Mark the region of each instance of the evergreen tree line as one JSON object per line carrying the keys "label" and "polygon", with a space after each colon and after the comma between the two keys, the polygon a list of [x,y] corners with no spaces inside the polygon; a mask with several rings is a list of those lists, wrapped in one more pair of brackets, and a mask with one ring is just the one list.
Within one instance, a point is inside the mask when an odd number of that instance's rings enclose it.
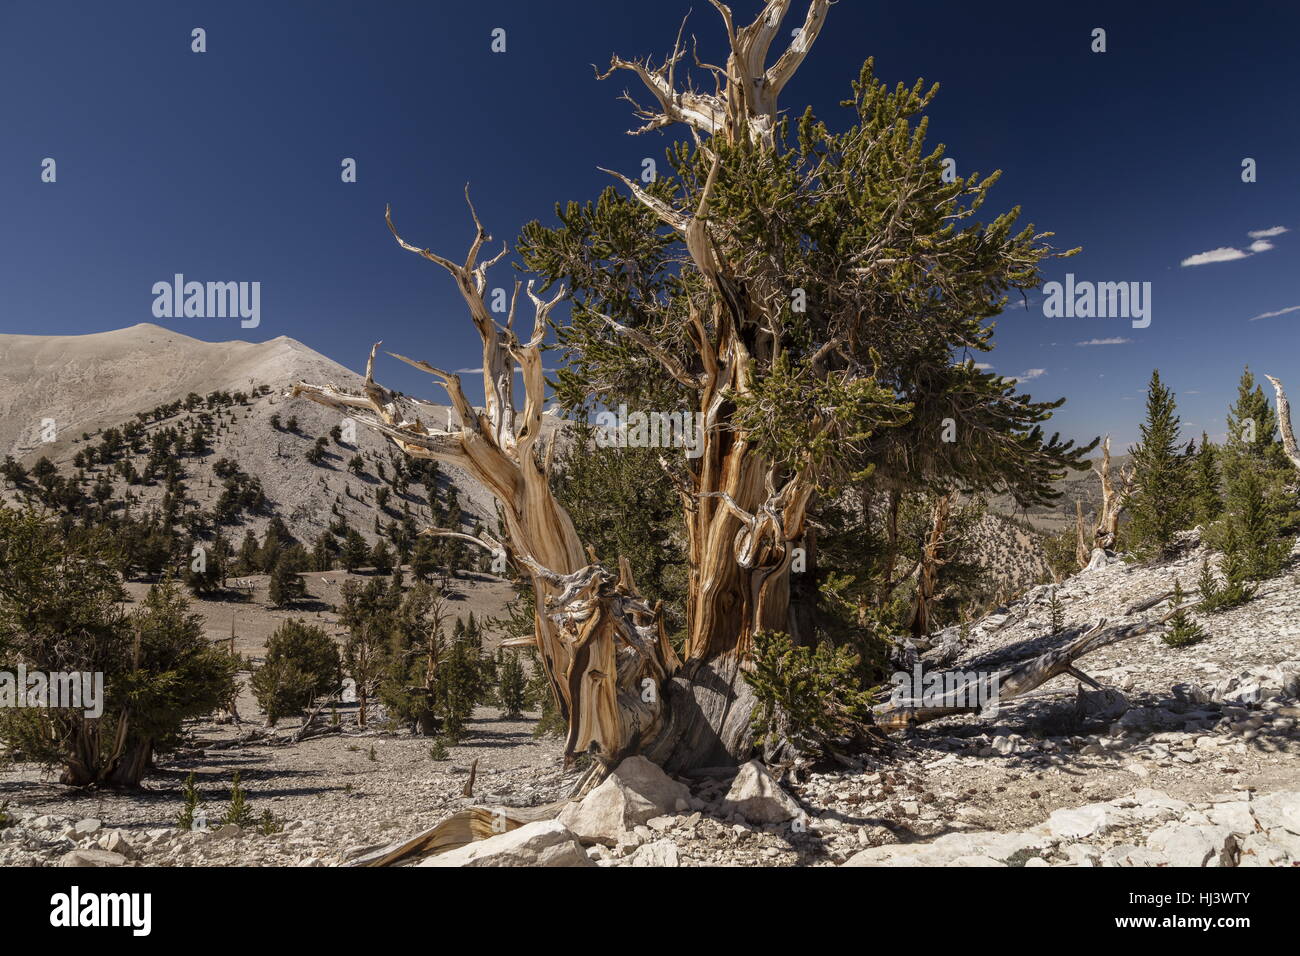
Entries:
{"label": "evergreen tree line", "polygon": [[1284,452],[1275,411],[1248,368],[1241,375],[1237,398],[1228,410],[1225,442],[1215,445],[1203,431],[1199,440],[1184,440],[1173,393],[1154,370],[1148,387],[1146,420],[1140,425],[1140,442],[1132,449],[1133,479],[1126,501],[1128,521],[1121,526],[1123,546],[1139,559],[1154,560],[1166,557],[1175,549],[1177,532],[1200,525],[1205,543],[1224,554],[1217,574],[1205,563],[1198,584],[1202,609],[1216,610],[1241,604],[1255,592],[1253,583],[1276,575],[1286,566],[1300,522],[1296,491],[1297,474]]}
{"label": "evergreen tree line", "polygon": [[265,661],[254,673],[252,688],[270,722],[300,714],[322,695],[338,695],[344,678],[351,680],[356,697],[358,724],[366,727],[374,718],[375,703],[381,704],[389,722],[418,734],[454,743],[463,737],[476,705],[497,704],[507,718],[519,717],[527,703],[527,676],[518,652],[501,647],[495,656],[483,650],[485,625],[472,612],[464,619],[453,616],[440,589],[434,583],[417,581],[407,588],[400,570],[390,577],[345,582],[339,620],[345,634],[340,648],[324,629],[300,620],[284,621],[269,641]]}

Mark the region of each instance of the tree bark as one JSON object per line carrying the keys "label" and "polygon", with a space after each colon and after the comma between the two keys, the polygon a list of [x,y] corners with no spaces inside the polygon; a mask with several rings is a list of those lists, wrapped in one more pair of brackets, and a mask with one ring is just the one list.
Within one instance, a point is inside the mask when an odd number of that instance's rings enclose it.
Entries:
{"label": "tree bark", "polygon": [[1278,379],[1270,375],[1265,375],[1275,389],[1278,424],[1284,451],[1287,457],[1296,468],[1300,471],[1300,447],[1298,447],[1292,424],[1289,403],[1282,384]]}
{"label": "tree bark", "polygon": [[930,606],[937,591],[939,570],[947,562],[943,555],[944,535],[947,528],[953,498],[953,494],[944,494],[938,498],[933,509],[931,530],[923,550],[913,605],[913,614],[910,629],[913,637],[922,637],[930,632]]}
{"label": "tree bark", "polygon": [[1094,532],[1094,546],[1109,551],[1113,549],[1117,540],[1119,520],[1127,502],[1132,483],[1133,473],[1131,464],[1121,471],[1118,485],[1112,480],[1110,448],[1110,437],[1106,436],[1103,443],[1103,453],[1100,466],[1093,468],[1100,478],[1102,491],[1102,502]]}

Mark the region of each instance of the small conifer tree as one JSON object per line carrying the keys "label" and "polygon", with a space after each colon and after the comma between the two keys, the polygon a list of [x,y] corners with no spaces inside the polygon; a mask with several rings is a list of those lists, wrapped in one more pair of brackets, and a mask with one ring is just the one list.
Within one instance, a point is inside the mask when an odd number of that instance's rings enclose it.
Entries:
{"label": "small conifer tree", "polygon": [[1158,370],[1154,370],[1148,388],[1146,421],[1140,426],[1141,440],[1131,451],[1134,473],[1134,489],[1128,499],[1130,543],[1135,553],[1145,558],[1158,558],[1168,553],[1175,532],[1187,526],[1191,512],[1187,481],[1189,459],[1177,449],[1180,424],[1172,391],[1161,382]]}
{"label": "small conifer tree", "polygon": [[1057,595],[1056,589],[1052,588],[1048,606],[1050,617],[1050,626],[1052,634],[1056,634],[1063,630],[1065,625],[1064,612],[1064,606]]}
{"label": "small conifer tree", "polygon": [[1192,467],[1193,497],[1192,504],[1194,521],[1203,527],[1207,527],[1222,515],[1223,505],[1220,490],[1220,475],[1217,450],[1209,440],[1207,434],[1203,432],[1200,444],[1195,451]]}
{"label": "small conifer tree", "polygon": [[1256,592],[1256,587],[1248,582],[1246,562],[1235,534],[1230,529],[1221,569],[1224,577],[1224,583],[1220,586],[1209,567],[1207,562],[1203,562],[1198,588],[1201,598],[1200,608],[1207,612],[1224,610],[1239,606],[1250,600]]}
{"label": "small conifer tree", "polygon": [[191,770],[184,783],[182,793],[184,802],[182,809],[177,816],[177,828],[184,830],[193,829],[196,813],[203,803],[195,782],[195,773]]}
{"label": "small conifer tree", "polygon": [[498,693],[504,719],[515,719],[521,716],[525,702],[526,679],[521,661],[516,653],[503,648],[500,652],[500,663]]}
{"label": "small conifer tree", "polygon": [[234,824],[241,827],[249,827],[254,821],[252,807],[248,804],[246,793],[241,785],[239,772],[235,771],[232,782],[229,806],[221,820],[221,824]]}
{"label": "small conifer tree", "polygon": [[1175,613],[1168,622],[1168,629],[1163,636],[1164,643],[1172,647],[1183,647],[1200,642],[1207,636],[1202,627],[1194,620],[1184,604],[1187,597],[1179,580],[1175,578],[1174,591],[1170,601]]}

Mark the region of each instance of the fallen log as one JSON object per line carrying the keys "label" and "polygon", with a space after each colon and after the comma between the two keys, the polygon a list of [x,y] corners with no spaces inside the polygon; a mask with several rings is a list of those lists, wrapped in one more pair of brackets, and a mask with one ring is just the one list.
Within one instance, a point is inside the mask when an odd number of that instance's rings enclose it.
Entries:
{"label": "fallen log", "polygon": [[[1174,608],[1156,620],[1108,628],[1104,619],[1085,633],[1064,646],[1050,650],[1026,661],[985,674],[959,684],[938,694],[892,700],[873,708],[877,728],[888,732],[894,732],[951,715],[983,712],[991,705],[996,706],[1009,699],[1021,696],[1062,674],[1080,675],[1074,661],[1101,648],[1151,632],[1162,626],[1180,609]],[[1193,603],[1182,605],[1183,609],[1194,607]]]}
{"label": "fallen log", "polygon": [[1124,612],[1126,617],[1138,613],[1151,609],[1173,595],[1174,591],[1170,589],[1129,606]]}

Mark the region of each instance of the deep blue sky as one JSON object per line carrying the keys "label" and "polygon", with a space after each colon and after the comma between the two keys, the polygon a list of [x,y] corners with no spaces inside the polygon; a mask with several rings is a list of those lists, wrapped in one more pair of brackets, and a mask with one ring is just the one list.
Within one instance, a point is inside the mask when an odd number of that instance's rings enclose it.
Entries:
{"label": "deep blue sky", "polygon": [[[151,286],[180,272],[196,280],[256,280],[262,282],[262,325],[242,331],[235,319],[172,319],[160,323],[206,340],[292,336],[356,369],[374,337],[396,350],[453,369],[477,362],[477,342],[448,276],[393,244],[382,219],[388,201],[406,239],[460,259],[471,235],[461,191],[469,180],[482,220],[498,239],[512,239],[529,218],[550,219],[555,201],[593,197],[608,181],[597,165],[638,174],[643,156],[661,157],[666,135],[626,136],[635,123],[618,95],[631,78],[595,82],[591,65],[607,66],[611,53],[661,56],[670,47],[688,0],[614,0],[434,2],[0,2],[0,332],[81,334],[153,321]],[[1070,397],[1055,423],[1071,437],[1111,431],[1122,444],[1134,439],[1144,385],[1154,365],[1178,391],[1185,423],[1218,435],[1242,365],[1279,375],[1300,394],[1300,310],[1254,321],[1251,317],[1300,306],[1300,70],[1300,7],[1291,3],[915,3],[842,0],[782,104],[794,113],[810,102],[834,128],[847,119],[837,105],[868,54],[886,81],[938,80],[943,87],[931,111],[931,142],[945,142],[960,171],[1003,169],[989,204],[995,211],[1017,204],[1062,247],[1084,246],[1081,256],[1052,265],[1046,277],[1153,283],[1153,322],[1143,330],[1122,319],[1047,319],[1037,302],[1000,318],[991,364],[1004,375],[1030,375],[1036,398]],[[1186,258],[1223,247],[1247,250],[1251,232],[1279,226],[1272,249],[1232,261],[1182,267]],[[705,0],[695,0],[690,25],[709,60],[719,51],[719,19]],[[423,376],[389,361],[380,376],[393,387],[442,400]],[[341,158],[358,159],[359,183],[340,182]],[[1089,52],[1092,28],[1108,30],[1108,53]],[[1258,183],[1241,183],[1242,157],[1258,160]],[[208,53],[190,52],[190,30],[207,30]],[[45,156],[58,162],[57,184],[38,178]],[[488,49],[495,27],[507,30],[507,53]],[[735,0],[736,18],[748,21],[761,4]],[[1119,337],[1126,344],[1079,347],[1078,342]],[[787,27],[803,20],[800,2]]]}

